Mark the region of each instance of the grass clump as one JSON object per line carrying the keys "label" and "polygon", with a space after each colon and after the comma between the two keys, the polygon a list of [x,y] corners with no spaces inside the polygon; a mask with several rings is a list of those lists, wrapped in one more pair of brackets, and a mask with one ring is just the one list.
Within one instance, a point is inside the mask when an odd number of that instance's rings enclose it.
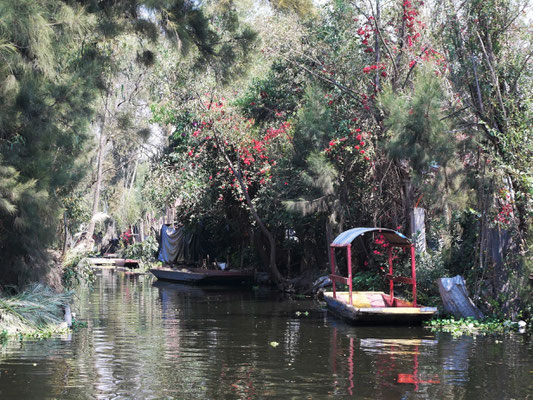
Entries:
{"label": "grass clump", "polygon": [[49,337],[54,334],[68,333],[69,329],[64,319],[64,309],[71,300],[72,296],[72,292],[56,293],[49,288],[41,284],[36,284],[23,291],[11,296],[4,293],[0,294],[0,339],[5,339],[14,336],[38,338],[42,338]]}

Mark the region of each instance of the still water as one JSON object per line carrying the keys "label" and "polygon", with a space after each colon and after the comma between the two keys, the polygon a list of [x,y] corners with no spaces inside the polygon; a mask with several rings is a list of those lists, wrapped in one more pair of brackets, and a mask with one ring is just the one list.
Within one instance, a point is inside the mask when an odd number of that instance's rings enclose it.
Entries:
{"label": "still water", "polygon": [[287,301],[269,292],[210,289],[158,282],[150,276],[129,276],[122,273],[105,270],[99,272],[94,288],[79,295],[79,317],[88,322],[88,327],[69,336],[40,341],[10,341],[0,353],[0,399],[285,399],[315,399],[338,398],[377,399],[533,399],[533,347],[531,341],[520,335],[493,337],[468,337],[454,338],[448,334],[435,334],[422,328],[390,327],[352,327],[327,314],[320,304],[310,301]]}

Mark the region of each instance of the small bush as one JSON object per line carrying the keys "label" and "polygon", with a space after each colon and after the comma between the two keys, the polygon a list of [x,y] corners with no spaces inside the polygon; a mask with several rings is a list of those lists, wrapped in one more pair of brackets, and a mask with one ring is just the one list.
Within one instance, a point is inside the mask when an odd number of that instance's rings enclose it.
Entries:
{"label": "small bush", "polygon": [[385,291],[385,281],[383,275],[375,271],[360,271],[362,272],[357,272],[353,275],[352,279],[353,287],[352,285],[354,291]]}
{"label": "small bush", "polygon": [[437,279],[448,276],[449,272],[445,267],[442,256],[440,252],[430,252],[418,254],[416,258],[417,290],[417,302],[427,306],[441,306],[441,300],[438,288]]}
{"label": "small bush", "polygon": [[63,266],[62,283],[67,290],[81,284],[92,284],[95,278],[93,271],[87,259],[89,252],[84,249],[75,249],[68,252],[64,259]]}
{"label": "small bush", "polygon": [[124,258],[136,259],[140,261],[141,265],[144,264],[148,264],[156,261],[156,253],[158,249],[158,244],[155,238],[150,236],[142,242],[135,243],[128,246],[124,249],[122,254]]}

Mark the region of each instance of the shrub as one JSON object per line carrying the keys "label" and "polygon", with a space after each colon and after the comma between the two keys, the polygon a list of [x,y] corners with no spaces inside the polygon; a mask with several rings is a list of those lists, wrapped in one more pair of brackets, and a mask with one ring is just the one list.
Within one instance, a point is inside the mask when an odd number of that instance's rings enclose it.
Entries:
{"label": "shrub", "polygon": [[142,242],[138,242],[130,245],[126,247],[123,251],[123,257],[126,258],[136,259],[140,261],[141,265],[149,263],[156,261],[156,253],[158,249],[158,245],[157,241],[153,236],[149,236]]}
{"label": "shrub", "polygon": [[62,281],[65,288],[70,289],[77,285],[84,284],[92,284],[95,278],[93,271],[87,259],[89,252],[85,248],[81,249],[75,249],[68,252],[65,257],[63,264],[63,268]]}

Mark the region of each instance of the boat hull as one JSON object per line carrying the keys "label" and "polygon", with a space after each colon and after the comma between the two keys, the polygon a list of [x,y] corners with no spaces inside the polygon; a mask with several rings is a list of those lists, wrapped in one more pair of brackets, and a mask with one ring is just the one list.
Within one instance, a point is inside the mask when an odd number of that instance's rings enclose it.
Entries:
{"label": "boat hull", "polygon": [[253,273],[240,271],[227,271],[196,269],[198,268],[190,269],[154,268],[149,271],[159,280],[192,284],[205,285],[210,285],[214,284],[219,285],[242,285],[251,284],[253,281]]}
{"label": "boat hull", "polygon": [[430,319],[437,313],[437,309],[433,307],[387,307],[381,298],[386,295],[382,292],[353,292],[353,305],[349,305],[348,292],[337,292],[337,298],[334,298],[332,292],[327,292],[323,294],[323,299],[332,313],[354,324],[369,325],[416,325]]}

